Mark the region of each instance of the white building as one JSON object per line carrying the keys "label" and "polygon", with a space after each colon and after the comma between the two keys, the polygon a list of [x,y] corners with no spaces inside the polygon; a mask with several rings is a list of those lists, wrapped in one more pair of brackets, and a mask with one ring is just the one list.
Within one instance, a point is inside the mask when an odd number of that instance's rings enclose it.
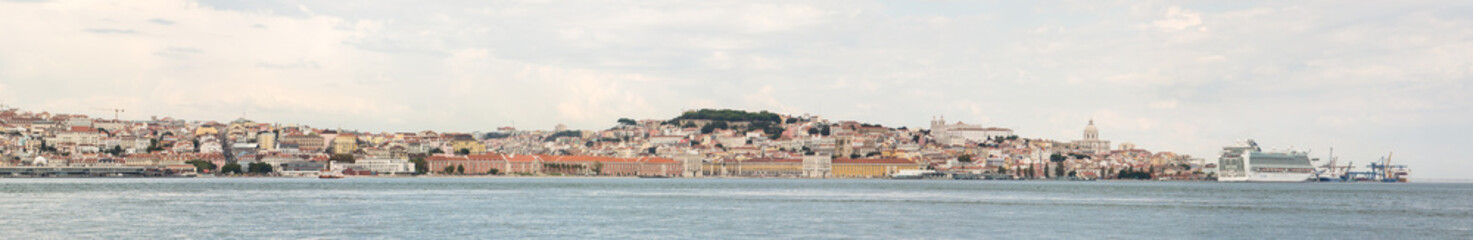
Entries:
{"label": "white building", "polygon": [[333,168],[341,167],[350,169],[371,171],[383,175],[406,174],[413,173],[414,169],[413,163],[408,162],[407,160],[387,158],[369,158],[365,159],[356,160],[355,163],[335,163]]}
{"label": "white building", "polygon": [[1099,135],[1097,127],[1093,124],[1093,120],[1090,120],[1088,125],[1084,131],[1084,139],[1082,140],[1073,141],[1072,144],[1076,150],[1092,153],[1101,153],[1110,151],[1110,141],[1102,140],[1099,139]]}
{"label": "white building", "polygon": [[51,144],[67,143],[80,145],[85,144],[96,145],[101,144],[101,134],[94,129],[87,127],[77,127],[67,131],[62,131],[56,134],[56,138],[54,142],[50,143]]}
{"label": "white building", "polygon": [[832,176],[832,159],[831,155],[823,154],[816,155],[805,155],[802,162],[803,176],[810,178],[826,178]]}
{"label": "white building", "polygon": [[954,124],[947,124],[944,117],[931,120],[931,135],[939,144],[954,145],[962,145],[968,142],[981,142],[996,138],[1014,136],[1014,132],[1010,129],[993,127],[985,127],[975,124],[966,124],[962,122],[958,122]]}

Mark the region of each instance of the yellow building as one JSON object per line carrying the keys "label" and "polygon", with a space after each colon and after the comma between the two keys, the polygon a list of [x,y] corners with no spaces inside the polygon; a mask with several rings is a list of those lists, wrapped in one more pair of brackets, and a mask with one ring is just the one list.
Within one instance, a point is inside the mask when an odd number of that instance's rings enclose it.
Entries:
{"label": "yellow building", "polygon": [[257,134],[257,138],[258,148],[262,150],[275,150],[276,146],[276,137],[275,133],[271,132],[263,132]]}
{"label": "yellow building", "polygon": [[202,126],[197,128],[196,129],[194,135],[196,136],[209,135],[214,136],[212,135],[216,135],[220,132],[217,128],[210,126]]}
{"label": "yellow building", "polygon": [[459,154],[462,149],[468,150],[470,155],[478,155],[486,153],[486,148],[484,144],[476,140],[469,135],[456,135],[450,143],[455,154]]}
{"label": "yellow building", "polygon": [[743,176],[768,176],[772,177],[783,176],[800,176],[802,172],[802,159],[777,159],[762,158],[739,161],[734,168],[728,166],[728,170],[736,171],[734,175]]}
{"label": "yellow building", "polygon": [[910,160],[902,159],[854,159],[843,158],[832,160],[832,176],[842,178],[879,178],[888,177],[892,174],[901,170],[915,170],[920,169],[920,164]]}
{"label": "yellow building", "polygon": [[356,135],[352,134],[348,134],[339,134],[334,138],[332,146],[333,150],[333,154],[351,154],[358,149],[357,140]]}

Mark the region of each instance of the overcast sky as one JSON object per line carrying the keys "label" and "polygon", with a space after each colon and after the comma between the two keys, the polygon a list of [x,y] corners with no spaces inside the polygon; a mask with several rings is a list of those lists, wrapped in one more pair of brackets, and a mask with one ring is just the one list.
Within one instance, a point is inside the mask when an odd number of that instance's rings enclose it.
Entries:
{"label": "overcast sky", "polygon": [[1396,161],[1412,165],[1415,178],[1473,178],[1473,154],[1456,151],[1473,143],[1473,10],[1467,1],[1021,1],[999,2],[943,1],[359,1],[206,1],[156,0],[93,1],[0,0],[0,105],[108,117],[112,114],[95,108],[125,108],[124,119],[145,119],[152,115],[223,121],[245,116],[253,120],[377,131],[473,131],[513,125],[522,129],[550,129],[560,122],[579,129],[605,129],[621,117],[664,120],[692,108],[728,108],[804,114],[898,126],[925,127],[932,117],[1011,128],[1023,137],[1077,140],[1088,120],[1094,119],[1105,139],[1158,151],[1182,152],[1213,160],[1220,146],[1251,137],[1267,147],[1310,150],[1322,158],[1331,146],[1342,159],[1362,165],[1396,150]]}

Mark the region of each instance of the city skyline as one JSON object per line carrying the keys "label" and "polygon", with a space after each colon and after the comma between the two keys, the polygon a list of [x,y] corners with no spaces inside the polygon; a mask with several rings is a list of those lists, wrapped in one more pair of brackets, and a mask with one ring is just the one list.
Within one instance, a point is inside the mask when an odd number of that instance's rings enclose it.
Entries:
{"label": "city skyline", "polygon": [[458,2],[337,4],[328,2],[134,1],[112,2],[0,1],[0,29],[19,37],[0,38],[0,102],[27,110],[76,113],[109,120],[113,112],[94,109],[124,108],[123,119],[170,116],[183,119],[225,121],[245,114],[252,120],[373,131],[488,131],[501,126],[548,130],[558,123],[592,131],[615,125],[615,118],[668,119],[692,108],[727,108],[800,115],[809,113],[831,118],[923,129],[932,117],[1014,129],[1021,136],[1065,140],[1079,139],[1087,121],[1094,120],[1103,139],[1212,160],[1221,146],[1252,137],[1268,147],[1312,150],[1320,158],[1333,146],[1343,161],[1368,162],[1395,150],[1398,161],[1417,169],[1413,178],[1460,179],[1473,164],[1455,150],[1473,119],[1467,85],[1473,73],[1473,21],[1467,3],[1219,2],[1147,3],[1048,2],[1033,3],[887,2],[708,2],[649,5],[621,3]]}

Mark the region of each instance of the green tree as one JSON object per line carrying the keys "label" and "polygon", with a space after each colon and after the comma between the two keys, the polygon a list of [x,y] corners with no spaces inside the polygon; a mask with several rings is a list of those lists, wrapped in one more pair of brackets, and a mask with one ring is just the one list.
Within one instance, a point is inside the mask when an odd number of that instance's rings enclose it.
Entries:
{"label": "green tree", "polygon": [[328,159],[331,161],[343,163],[356,163],[356,158],[354,155],[350,154],[337,154],[332,156]]}
{"label": "green tree", "polygon": [[446,166],[442,171],[442,173],[447,174],[454,174],[456,169],[454,166]]}
{"label": "green tree", "polygon": [[471,153],[470,149],[466,148],[463,148],[457,151],[458,155],[468,155]]}
{"label": "green tree", "polygon": [[628,118],[621,118],[617,120],[618,123],[624,125],[637,125],[637,123],[635,120]]}
{"label": "green tree", "polygon": [[1050,161],[1055,162],[1061,162],[1067,160],[1067,157],[1058,153],[1055,153],[1050,156]]}
{"label": "green tree", "polygon": [[456,170],[457,173],[459,174],[463,174],[465,173],[465,169],[463,165],[457,165]]}
{"label": "green tree", "polygon": [[996,168],[996,173],[1002,174],[1006,173],[1006,168],[1003,166],[998,166],[997,170]]}
{"label": "green tree", "polygon": [[242,166],[237,163],[233,162],[230,162],[221,167],[221,171],[220,172],[224,174],[241,174],[243,173],[242,168]]}
{"label": "green tree", "polygon": [[121,147],[122,146],[115,146],[107,152],[114,156],[121,156],[124,151]]}
{"label": "green tree", "polygon": [[707,120],[730,121],[765,122],[776,123],[782,119],[780,115],[764,111],[754,113],[738,110],[720,109],[722,110],[710,109],[700,109],[702,110],[688,112],[684,113],[671,121],[684,120]]}
{"label": "green tree", "polygon": [[262,162],[252,162],[247,165],[248,172],[254,174],[259,174],[264,175],[273,172],[273,168],[270,164]]}
{"label": "green tree", "polygon": [[486,173],[489,175],[498,175],[499,173],[499,169],[493,168]]}
{"label": "green tree", "polygon": [[147,147],[146,152],[152,152],[164,150],[159,145],[159,140],[157,139],[150,139],[150,143],[148,149]]}
{"label": "green tree", "polygon": [[724,121],[714,121],[709,123],[702,127],[701,132],[704,134],[708,134],[713,132],[717,129],[729,129],[728,123]]}
{"label": "green tree", "polygon": [[957,158],[957,160],[960,162],[969,163],[973,161],[971,155],[962,155]]}
{"label": "green tree", "polygon": [[602,174],[601,172],[604,166],[600,161],[596,161],[593,165],[591,169],[594,175],[600,175]]}
{"label": "green tree", "polygon": [[414,165],[415,163],[415,172],[418,174],[423,174],[428,172],[428,166],[427,162],[424,158],[420,157],[417,157],[410,160]]}
{"label": "green tree", "polygon": [[201,172],[210,173],[215,172],[217,166],[213,163],[209,161],[205,161],[196,159],[194,160],[190,160],[185,163],[190,164],[196,167],[197,172]]}
{"label": "green tree", "polygon": [[1055,176],[1061,177],[1064,176],[1065,172],[1065,164],[1061,163],[1057,163],[1055,167]]}
{"label": "green tree", "polygon": [[429,151],[430,154],[443,154],[444,152],[442,149],[438,148],[434,148]]}

